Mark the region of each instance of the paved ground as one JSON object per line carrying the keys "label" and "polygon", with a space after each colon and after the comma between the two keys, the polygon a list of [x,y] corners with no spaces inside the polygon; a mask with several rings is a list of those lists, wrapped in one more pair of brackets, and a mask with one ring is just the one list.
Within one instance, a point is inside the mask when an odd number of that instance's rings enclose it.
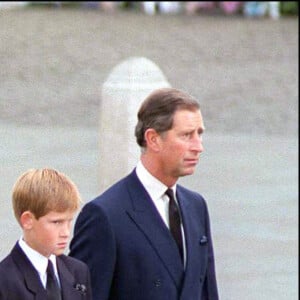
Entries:
{"label": "paved ground", "polygon": [[101,86],[114,66],[130,56],[145,56],[159,65],[172,85],[186,90],[199,98],[206,122],[205,152],[195,175],[181,180],[188,186],[202,193],[208,201],[214,237],[218,278],[222,300],[297,299],[298,291],[298,63],[298,19],[267,20],[247,20],[240,17],[206,16],[159,16],[151,17],[132,12],[117,13],[112,16],[95,10],[53,9],[22,10],[0,11],[0,179],[0,259],[4,257],[21,233],[11,213],[10,200],[11,187],[19,174],[31,167],[52,166],[68,174],[78,185],[85,202],[97,195],[99,175],[97,168],[98,160],[98,107],[100,100]]}

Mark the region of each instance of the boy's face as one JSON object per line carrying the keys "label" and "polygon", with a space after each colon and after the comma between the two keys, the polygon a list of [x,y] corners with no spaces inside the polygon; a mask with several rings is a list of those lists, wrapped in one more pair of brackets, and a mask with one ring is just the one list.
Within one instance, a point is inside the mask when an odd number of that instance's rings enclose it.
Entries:
{"label": "boy's face", "polygon": [[64,251],[68,244],[71,232],[72,222],[75,212],[73,211],[69,211],[65,212],[50,212],[37,220],[31,212],[27,212],[23,213],[24,220],[23,225],[24,234],[24,238],[27,244],[32,248],[40,253],[46,257],[48,257],[52,254],[57,255],[63,254]]}

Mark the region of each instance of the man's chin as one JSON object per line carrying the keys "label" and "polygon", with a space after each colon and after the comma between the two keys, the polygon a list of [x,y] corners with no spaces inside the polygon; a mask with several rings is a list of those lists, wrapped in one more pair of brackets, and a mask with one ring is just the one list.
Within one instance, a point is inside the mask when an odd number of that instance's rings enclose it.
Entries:
{"label": "man's chin", "polygon": [[181,175],[181,177],[182,177],[194,174],[195,170],[195,167],[191,168],[189,168],[184,170]]}

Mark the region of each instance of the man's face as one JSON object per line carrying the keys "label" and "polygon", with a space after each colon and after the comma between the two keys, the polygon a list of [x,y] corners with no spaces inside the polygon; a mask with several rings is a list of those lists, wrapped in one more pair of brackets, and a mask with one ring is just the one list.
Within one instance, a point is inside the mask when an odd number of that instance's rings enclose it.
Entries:
{"label": "man's face", "polygon": [[161,144],[160,161],[162,176],[165,178],[172,179],[176,181],[179,177],[187,175],[193,174],[199,159],[200,154],[204,149],[202,143],[202,135],[204,128],[203,119],[200,110],[191,111],[187,110],[180,110],[175,112],[172,128],[161,135]]}
{"label": "man's face", "polygon": [[72,211],[65,212],[50,212],[44,216],[37,219],[31,213],[31,218],[29,223],[29,227],[25,229],[24,236],[25,240],[28,245],[43,255],[47,257],[53,254],[58,255],[62,254],[67,246],[69,239],[71,231],[71,226],[73,218],[75,213]]}

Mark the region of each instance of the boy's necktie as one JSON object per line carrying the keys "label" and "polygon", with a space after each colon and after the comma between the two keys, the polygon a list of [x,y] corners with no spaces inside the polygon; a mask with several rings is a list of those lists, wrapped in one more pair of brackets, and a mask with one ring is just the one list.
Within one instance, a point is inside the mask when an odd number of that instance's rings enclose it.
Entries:
{"label": "boy's necktie", "polygon": [[47,275],[47,281],[46,286],[47,296],[47,300],[61,300],[61,293],[60,288],[57,281],[56,276],[55,276],[52,262],[48,258]]}
{"label": "boy's necktie", "polygon": [[182,261],[183,259],[183,245],[181,229],[181,220],[180,215],[179,208],[174,198],[173,190],[169,188],[166,192],[166,194],[169,198],[169,224],[170,230],[177,244],[180,254]]}

